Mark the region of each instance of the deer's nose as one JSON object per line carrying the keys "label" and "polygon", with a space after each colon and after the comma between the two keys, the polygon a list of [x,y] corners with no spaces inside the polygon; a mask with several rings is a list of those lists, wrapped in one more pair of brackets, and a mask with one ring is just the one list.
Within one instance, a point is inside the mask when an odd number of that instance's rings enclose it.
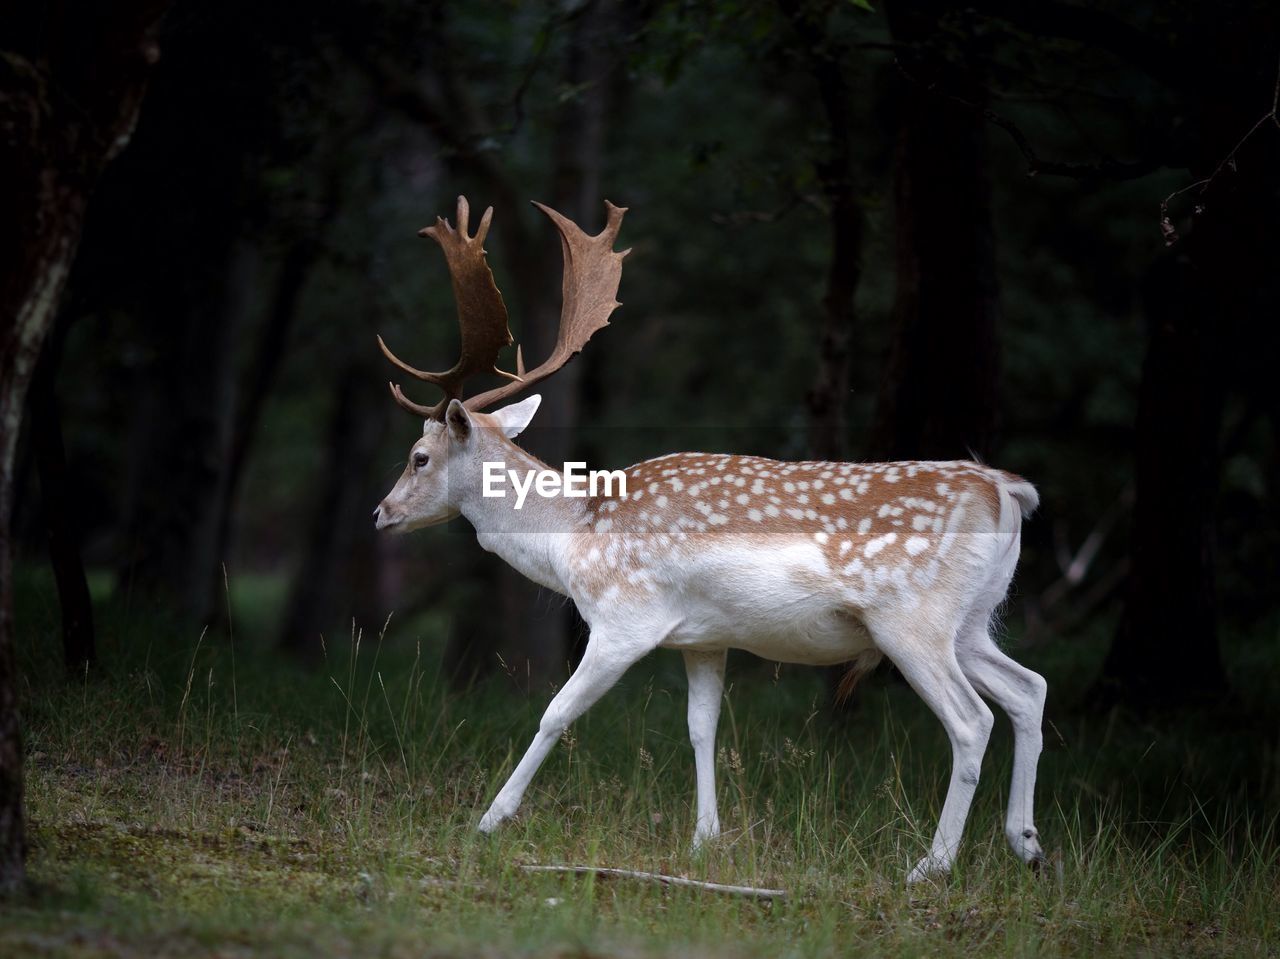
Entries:
{"label": "deer's nose", "polygon": [[373,514],[373,518],[376,526],[378,519],[379,519],[382,507],[380,505],[374,509]]}

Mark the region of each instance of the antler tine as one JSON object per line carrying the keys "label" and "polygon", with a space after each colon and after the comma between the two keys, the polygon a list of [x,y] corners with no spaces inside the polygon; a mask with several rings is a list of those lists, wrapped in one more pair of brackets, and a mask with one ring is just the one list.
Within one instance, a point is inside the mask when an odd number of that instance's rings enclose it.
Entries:
{"label": "antler tine", "polygon": [[390,362],[400,370],[418,379],[440,387],[445,393],[444,400],[431,408],[408,401],[398,387],[393,387],[393,395],[399,404],[412,412],[440,420],[450,399],[461,398],[465,381],[476,373],[492,373],[518,381],[519,376],[498,369],[495,364],[499,351],[512,343],[505,305],[487,263],[483,243],[492,222],[493,207],[486,208],[474,235],[469,234],[470,207],[465,197],[458,196],[456,210],[456,230],[445,218],[437,217],[436,223],[419,231],[419,235],[435,240],[444,253],[451,278],[461,336],[460,356],[451,369],[440,373],[418,370],[396,357],[379,336],[379,347]]}
{"label": "antler tine", "polygon": [[469,204],[464,195],[460,195],[457,199],[455,219],[457,223],[457,230],[465,237],[467,236],[469,223]]}
{"label": "antler tine", "polygon": [[616,298],[622,270],[622,260],[630,251],[614,251],[613,246],[626,210],[606,201],[606,224],[599,234],[591,236],[562,214],[540,203],[533,203],[552,220],[560,235],[564,264],[561,319],[556,344],[550,356],[534,370],[525,372],[521,350],[517,354],[517,368],[519,380],[474,396],[464,401],[468,409],[477,411],[507,398],[556,372],[584,347],[592,335],[607,324],[609,316],[620,304]]}
{"label": "antler tine", "polygon": [[383,355],[395,366],[406,373],[420,380],[444,387],[446,374],[438,374],[419,370],[410,366],[392,353],[379,334],[376,338]]}
{"label": "antler tine", "polygon": [[392,381],[389,385],[393,398],[398,405],[410,412],[427,419],[439,419],[443,414],[443,407],[447,405],[447,401],[443,401],[434,407],[429,407],[417,404],[405,397],[400,387]]}

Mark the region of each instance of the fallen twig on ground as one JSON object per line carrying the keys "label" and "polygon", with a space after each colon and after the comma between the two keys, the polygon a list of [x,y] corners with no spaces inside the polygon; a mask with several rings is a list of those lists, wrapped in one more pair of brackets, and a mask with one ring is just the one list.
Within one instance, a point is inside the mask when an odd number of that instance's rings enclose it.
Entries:
{"label": "fallen twig on ground", "polygon": [[520,868],[529,872],[548,872],[582,874],[593,874],[604,877],[629,878],[669,885],[698,888],[719,893],[765,899],[781,899],[787,896],[787,890],[717,883],[642,871],[614,868],[577,865],[558,865],[524,864]]}

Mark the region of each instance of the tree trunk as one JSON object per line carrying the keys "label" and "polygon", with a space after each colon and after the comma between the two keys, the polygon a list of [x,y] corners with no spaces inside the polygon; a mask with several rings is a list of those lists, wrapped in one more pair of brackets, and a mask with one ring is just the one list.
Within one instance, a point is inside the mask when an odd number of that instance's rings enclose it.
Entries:
{"label": "tree trunk", "polygon": [[[148,322],[160,347],[147,377],[137,427],[142,432],[131,468],[138,474],[128,483],[134,494],[127,508],[128,567],[121,579],[132,590],[160,601],[189,627],[205,626],[211,613],[209,584],[220,579],[221,556],[217,553],[218,511],[227,478],[227,456],[235,405],[235,347],[238,324],[247,311],[257,269],[257,252],[249,243],[226,236],[224,248],[211,239],[213,261],[185,265],[156,280],[173,291],[150,296],[147,306],[153,313]],[[189,313],[175,322],[171,314],[174,303],[190,302]],[[191,288],[203,290],[193,301]]]}
{"label": "tree trunk", "polygon": [[831,254],[822,306],[818,359],[813,382],[806,396],[809,421],[809,451],[815,459],[842,460],[848,456],[848,445],[845,410],[849,389],[849,347],[856,321],[855,299],[861,276],[863,217],[856,195],[853,155],[853,118],[851,95],[843,64],[849,52],[826,33],[823,23],[813,17],[813,8],[796,0],[781,0],[780,6],[797,33],[817,87],[825,121],[827,142],[825,153],[815,163],[815,170],[827,205],[831,239]]}
{"label": "tree trunk", "polygon": [[[1097,691],[1105,703],[1119,702],[1137,708],[1211,698],[1227,687],[1217,645],[1213,561],[1213,496],[1219,472],[1217,448],[1222,401],[1211,323],[1203,310],[1215,308],[1199,270],[1178,258],[1166,258],[1151,272],[1144,300],[1150,334],[1140,387],[1135,437],[1135,507],[1130,570],[1121,625],[1107,657]],[[1218,236],[1218,241],[1231,246],[1231,236]]]}
{"label": "tree trunk", "polygon": [[849,452],[846,415],[846,404],[850,389],[850,344],[856,323],[855,298],[860,278],[862,235],[862,213],[849,187],[827,188],[828,201],[831,205],[830,220],[832,248],[820,330],[818,361],[813,383],[806,396],[809,416],[809,453],[817,459],[839,461],[847,459]]}
{"label": "tree trunk", "polygon": [[[1273,139],[1258,138],[1195,201],[1203,208],[1187,237],[1153,269],[1144,294],[1148,341],[1141,381],[1135,435],[1135,502],[1131,565],[1121,623],[1094,693],[1097,699],[1141,709],[1219,700],[1229,690],[1216,631],[1214,510],[1222,463],[1219,448],[1227,349],[1257,350],[1270,330],[1250,328],[1269,323],[1265,297],[1278,251],[1274,231],[1277,203],[1271,178],[1279,152]],[[1202,104],[1198,157],[1190,172],[1197,179],[1210,176],[1250,121],[1252,103]]]}
{"label": "tree trunk", "polygon": [[302,560],[287,603],[280,635],[280,646],[303,659],[316,661],[321,655],[320,635],[335,628],[349,630],[353,621],[362,629],[381,627],[381,615],[369,607],[377,595],[374,523],[369,518],[369,491],[375,487],[369,476],[375,453],[382,439],[381,425],[386,423],[387,404],[382,392],[370,390],[372,354],[348,365],[338,376],[338,389],[331,417],[327,450],[320,475],[320,492],[312,516]]}
{"label": "tree trunk", "polygon": [[929,47],[940,41],[940,14],[906,3],[888,3],[886,8],[893,41],[902,45],[901,74],[896,83],[897,146],[895,191],[896,237],[896,287],[892,339],[869,450],[872,459],[957,458],[987,454],[992,448],[997,416],[997,332],[998,299],[989,185],[986,174],[986,122],[980,110],[955,99],[981,105],[986,96],[969,71],[949,69]]}
{"label": "tree trunk", "polygon": [[[0,896],[14,892],[24,879],[25,845],[23,813],[22,749],[12,615],[12,545],[10,533],[14,484],[15,448],[21,422],[23,404],[43,335],[51,325],[70,267],[83,216],[85,192],[61,196],[44,183],[43,170],[28,170],[16,188],[30,190],[31,203],[21,219],[9,219],[0,210],[0,221],[5,223],[0,242],[0,262],[14,264],[0,293],[0,316],[5,318],[0,370]],[[12,185],[3,198],[6,206],[19,206],[9,194],[13,183],[0,170],[0,180]],[[31,230],[27,248],[23,251],[21,232],[24,226]],[[11,152],[16,144],[6,144]]]}
{"label": "tree trunk", "polygon": [[69,675],[82,677],[97,662],[92,605],[82,558],[80,537],[76,522],[76,500],[69,480],[61,422],[56,397],[56,375],[61,356],[61,337],[56,329],[48,338],[36,367],[30,392],[30,442],[33,447],[41,490],[41,510],[46,531],[50,560],[59,596],[65,666]]}
{"label": "tree trunk", "polygon": [[12,615],[12,559],[10,530],[14,487],[14,454],[23,406],[41,344],[53,320],[81,231],[88,197],[104,165],[126,145],[136,121],[150,69],[158,55],[152,34],[164,6],[158,2],[123,2],[69,11],[60,4],[19,6],[7,14],[5,48],[0,67],[0,257],[0,469],[0,894],[13,892],[23,883],[25,848],[22,759]]}
{"label": "tree trunk", "polygon": [[448,576],[452,582],[449,594],[453,611],[442,664],[446,676],[454,689],[465,689],[499,668],[499,651],[504,648],[503,638],[506,633],[506,618],[502,610],[495,610],[493,596],[498,590],[498,578],[506,567],[496,556],[485,551],[479,544],[470,526],[462,522],[458,530],[450,529]]}
{"label": "tree trunk", "polygon": [[205,602],[204,621],[217,620],[226,615],[222,566],[227,562],[232,540],[232,523],[244,470],[252,451],[270,390],[287,355],[287,345],[306,283],[322,250],[323,231],[338,208],[339,179],[335,175],[330,177],[314,223],[290,248],[280,266],[266,320],[258,340],[253,360],[232,419],[222,481],[214,509],[212,557],[215,563]]}

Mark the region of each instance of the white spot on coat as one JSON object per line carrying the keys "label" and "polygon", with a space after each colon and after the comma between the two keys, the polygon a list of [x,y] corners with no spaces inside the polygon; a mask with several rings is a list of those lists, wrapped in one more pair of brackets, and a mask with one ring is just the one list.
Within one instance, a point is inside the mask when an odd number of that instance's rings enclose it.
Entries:
{"label": "white spot on coat", "polygon": [[916,556],[929,547],[930,543],[926,538],[917,536],[912,536],[905,542],[905,549],[910,556]]}
{"label": "white spot on coat", "polygon": [[887,546],[893,544],[897,538],[896,532],[889,532],[869,541],[864,548],[864,555],[868,558],[872,558],[880,552]]}

